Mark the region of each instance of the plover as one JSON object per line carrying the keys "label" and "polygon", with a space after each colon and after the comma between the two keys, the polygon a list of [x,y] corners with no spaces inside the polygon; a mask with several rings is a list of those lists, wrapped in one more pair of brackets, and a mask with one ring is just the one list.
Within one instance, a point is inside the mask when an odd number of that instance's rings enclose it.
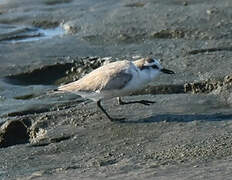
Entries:
{"label": "plover", "polygon": [[155,79],[161,72],[169,74],[174,74],[174,72],[170,70],[166,69],[162,67],[158,60],[151,58],[144,58],[134,61],[130,61],[126,60],[113,62],[102,66],[94,70],[80,79],[62,86],[58,87],[58,92],[67,92],[74,93],[83,97],[97,102],[97,105],[104,114],[112,121],[121,120],[125,118],[114,118],[109,115],[106,111],[101,104],[102,100],[109,99],[116,97],[120,105],[126,104],[139,103],[145,105],[149,105],[155,102],[152,101],[144,100],[137,101],[127,102],[122,101],[121,97],[129,95],[136,91],[141,89],[145,87],[148,83]]}

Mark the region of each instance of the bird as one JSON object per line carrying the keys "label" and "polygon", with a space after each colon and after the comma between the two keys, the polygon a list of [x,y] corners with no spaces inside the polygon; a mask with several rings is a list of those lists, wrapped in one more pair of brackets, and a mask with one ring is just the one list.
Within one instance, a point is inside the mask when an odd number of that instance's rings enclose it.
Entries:
{"label": "bird", "polygon": [[92,71],[80,79],[76,81],[63,85],[59,86],[55,91],[62,92],[66,92],[73,93],[96,102],[98,107],[106,116],[110,121],[120,121],[126,118],[119,118],[111,117],[109,113],[103,108],[102,104],[102,100],[105,100],[113,98],[117,98],[119,105],[138,103],[145,105],[150,105],[156,102],[145,100],[126,102],[125,103],[122,99],[123,96],[127,96],[138,90],[142,89],[152,81],[161,73],[174,74],[175,72],[171,70],[163,68],[158,59],[155,59],[150,57],[146,57],[134,61],[126,60],[117,61],[106,64]]}

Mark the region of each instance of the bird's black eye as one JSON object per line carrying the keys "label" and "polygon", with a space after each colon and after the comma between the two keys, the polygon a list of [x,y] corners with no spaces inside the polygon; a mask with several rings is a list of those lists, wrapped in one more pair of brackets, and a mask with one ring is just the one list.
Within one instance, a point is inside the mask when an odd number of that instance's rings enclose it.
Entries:
{"label": "bird's black eye", "polygon": [[154,69],[159,69],[157,65],[152,65],[151,67]]}
{"label": "bird's black eye", "polygon": [[154,63],[154,60],[151,58],[149,58],[145,61],[147,61],[147,63]]}

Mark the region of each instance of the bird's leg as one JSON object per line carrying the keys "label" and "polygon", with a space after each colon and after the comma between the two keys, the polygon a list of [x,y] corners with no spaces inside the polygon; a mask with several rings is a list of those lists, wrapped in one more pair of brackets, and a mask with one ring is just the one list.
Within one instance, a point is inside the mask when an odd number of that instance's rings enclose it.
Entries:
{"label": "bird's leg", "polygon": [[97,103],[97,105],[101,110],[108,118],[110,121],[121,121],[125,119],[126,118],[112,118],[106,111],[102,106],[101,104],[101,100],[98,100]]}
{"label": "bird's leg", "polygon": [[122,101],[121,97],[117,97],[118,103],[119,105],[132,104],[137,103],[145,105],[150,105],[156,102],[153,101],[143,100],[136,101],[126,102]]}

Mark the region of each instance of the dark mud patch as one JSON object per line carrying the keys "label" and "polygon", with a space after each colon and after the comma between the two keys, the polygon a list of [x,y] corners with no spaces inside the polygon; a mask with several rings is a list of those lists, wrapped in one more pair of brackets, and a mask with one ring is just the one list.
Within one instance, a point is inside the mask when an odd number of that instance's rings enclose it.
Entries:
{"label": "dark mud patch", "polygon": [[14,97],[14,99],[21,100],[28,100],[33,98],[37,96],[34,94],[25,94],[27,95],[18,96]]}
{"label": "dark mud patch", "polygon": [[145,3],[141,2],[137,2],[133,3],[130,3],[125,5],[125,7],[133,7],[137,8],[140,7],[144,7]]}
{"label": "dark mud patch", "polygon": [[10,117],[21,116],[27,115],[30,114],[36,114],[50,111],[50,109],[48,108],[39,108],[35,109],[37,108],[33,108],[31,109],[24,110],[22,111],[12,112],[7,114],[6,116]]}
{"label": "dark mud patch", "polygon": [[29,133],[26,125],[21,121],[17,120],[12,120],[14,121],[8,121],[1,126],[0,131],[0,148],[5,147],[12,146],[12,145],[28,143],[29,141]]}
{"label": "dark mud patch", "polygon": [[153,32],[151,35],[152,38],[167,39],[175,39],[184,38],[186,33],[186,30],[177,30],[179,29],[174,30],[168,29],[164,29],[166,30],[162,30],[158,32]]}
{"label": "dark mud patch", "polygon": [[34,85],[39,84],[48,85],[53,84],[57,81],[56,80],[61,78],[65,76],[66,75],[66,71],[72,68],[73,67],[73,63],[66,63],[64,64],[58,64],[46,66],[27,72],[19,74],[6,76],[4,79],[6,82],[11,84],[18,85]]}
{"label": "dark mud patch", "polygon": [[56,21],[41,20],[35,20],[32,22],[33,26],[40,28],[48,29],[53,28],[55,28],[59,26],[60,24],[60,22]]}
{"label": "dark mud patch", "polygon": [[220,51],[232,51],[232,47],[217,47],[219,48],[214,48],[200,49],[189,51],[187,54],[193,55],[203,53],[217,52]]}
{"label": "dark mud patch", "polygon": [[44,2],[43,0],[44,4],[49,5],[54,5],[58,4],[69,3],[73,1],[71,0],[44,0]]}

